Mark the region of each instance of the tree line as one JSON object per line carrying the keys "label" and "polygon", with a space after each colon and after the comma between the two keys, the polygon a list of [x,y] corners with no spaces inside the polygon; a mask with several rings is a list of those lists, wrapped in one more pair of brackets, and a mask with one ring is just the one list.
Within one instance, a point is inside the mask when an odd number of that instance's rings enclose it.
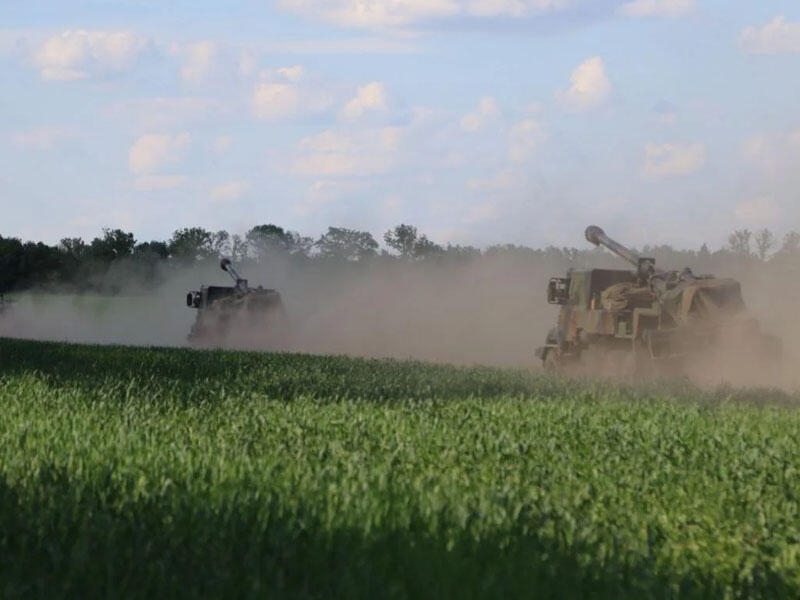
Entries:
{"label": "tree line", "polygon": [[[482,257],[511,256],[528,260],[548,259],[552,262],[578,267],[591,266],[598,258],[598,250],[550,247],[539,249],[513,245],[496,245],[483,249],[468,246],[436,244],[412,225],[401,224],[385,232],[382,237],[383,247],[369,232],[332,226],[316,240],[273,224],[254,226],[243,235],[194,227],[177,229],[168,240],[137,241],[133,233],[118,229],[104,228],[101,235],[88,242],[79,237],[63,238],[56,246],[0,236],[0,293],[37,287],[112,293],[119,291],[120,284],[106,276],[113,271],[124,274],[125,279],[146,287],[160,283],[165,267],[180,267],[225,256],[238,263],[255,262],[278,256],[301,263],[324,262],[366,263],[378,260],[417,262],[467,260]],[[675,250],[669,246],[643,247],[642,252],[679,265],[706,262],[710,259],[754,263],[800,257],[800,233],[792,231],[780,243],[770,230],[764,229],[754,233],[747,229],[739,229],[730,234],[726,247],[713,253],[704,245],[698,250]]]}

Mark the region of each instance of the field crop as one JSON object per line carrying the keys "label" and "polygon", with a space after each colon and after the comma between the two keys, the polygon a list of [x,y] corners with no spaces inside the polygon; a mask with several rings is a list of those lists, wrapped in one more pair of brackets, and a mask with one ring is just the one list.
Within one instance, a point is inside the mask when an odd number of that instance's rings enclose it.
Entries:
{"label": "field crop", "polygon": [[19,597],[326,597],[743,598],[797,597],[800,593],[800,415],[797,397],[776,391],[723,389],[705,393],[683,384],[638,387],[555,379],[520,371],[314,356],[73,345],[0,340],[0,597]]}

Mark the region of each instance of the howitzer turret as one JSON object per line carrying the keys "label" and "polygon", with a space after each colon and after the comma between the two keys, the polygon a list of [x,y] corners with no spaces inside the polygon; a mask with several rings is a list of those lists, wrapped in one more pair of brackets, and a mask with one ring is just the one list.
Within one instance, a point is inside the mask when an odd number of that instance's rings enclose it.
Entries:
{"label": "howitzer turret", "polygon": [[780,346],[775,337],[761,334],[754,319],[747,317],[739,283],[735,280],[710,276],[695,276],[690,269],[667,271],[656,268],[654,259],[642,256],[609,237],[599,226],[588,226],[584,235],[591,244],[603,246],[633,266],[634,270],[593,269],[586,271],[571,271],[564,278],[552,278],[548,287],[548,302],[561,305],[557,326],[549,332],[544,346],[537,349],[536,353],[546,368],[560,368],[578,362],[585,351],[600,345],[605,351],[620,350],[633,359],[625,361],[637,370],[651,370],[654,364],[668,364],[679,369],[685,357],[695,352],[703,352],[724,333],[735,327],[741,327],[749,338],[747,342],[759,347],[761,354],[775,355]]}
{"label": "howitzer turret", "polygon": [[220,263],[220,267],[229,274],[234,281],[236,290],[241,293],[245,293],[249,291],[248,280],[241,278],[228,258],[223,258]]}
{"label": "howitzer turret", "polygon": [[200,290],[188,292],[186,299],[187,306],[197,309],[197,316],[188,338],[191,345],[272,348],[285,347],[287,335],[286,317],[280,294],[275,290],[261,287],[251,288],[246,280],[239,275],[228,258],[223,258],[220,263],[221,269],[227,272],[234,281],[235,286],[201,286]]}
{"label": "howitzer turret", "polygon": [[[699,277],[694,275],[690,268],[686,267],[681,270],[666,271],[656,268],[654,258],[644,257],[607,236],[600,227],[592,225],[586,228],[585,237],[590,243],[603,246],[635,267],[637,277],[642,284],[647,284],[654,292],[660,296],[682,284],[688,284],[704,280],[716,279],[708,276]],[[725,280],[738,288],[738,283],[731,280]],[[720,286],[717,282],[714,286]]]}

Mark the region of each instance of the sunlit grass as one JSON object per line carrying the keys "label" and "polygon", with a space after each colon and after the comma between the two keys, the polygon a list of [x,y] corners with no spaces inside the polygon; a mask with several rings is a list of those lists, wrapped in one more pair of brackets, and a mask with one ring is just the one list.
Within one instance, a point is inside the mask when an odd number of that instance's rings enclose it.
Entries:
{"label": "sunlit grass", "polygon": [[800,484],[800,413],[793,407],[799,399],[776,391],[723,389],[707,394],[681,383],[640,387],[553,379],[525,372],[332,357],[87,346],[0,340],[0,595],[4,597],[240,597],[664,597],[788,597],[800,595]]}

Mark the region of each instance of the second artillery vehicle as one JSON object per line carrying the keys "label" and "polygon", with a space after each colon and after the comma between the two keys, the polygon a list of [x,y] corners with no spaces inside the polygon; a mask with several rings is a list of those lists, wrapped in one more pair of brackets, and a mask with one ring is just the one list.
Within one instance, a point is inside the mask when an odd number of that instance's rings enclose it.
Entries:
{"label": "second artillery vehicle", "polygon": [[287,322],[281,296],[275,289],[250,288],[246,279],[241,278],[228,259],[224,257],[220,264],[221,269],[227,272],[235,282],[235,286],[202,285],[200,290],[187,292],[186,305],[197,310],[196,319],[187,338],[192,345],[204,347],[225,347],[278,349],[285,345],[287,333]]}
{"label": "second artillery vehicle", "polygon": [[557,325],[548,334],[544,345],[535,351],[546,370],[562,370],[582,364],[586,352],[598,348],[601,367],[611,357],[616,374],[631,375],[674,374],[683,372],[688,360],[704,357],[730,342],[749,351],[755,357],[774,361],[780,354],[780,342],[776,337],[761,333],[758,324],[746,311],[739,282],[733,279],[694,274],[690,269],[666,271],[656,268],[654,259],[641,256],[610,238],[598,226],[589,226],[584,233],[590,243],[603,246],[632,265],[634,270],[591,269],[586,271],[569,270],[566,277],[550,279],[547,291],[548,303],[560,305]]}

